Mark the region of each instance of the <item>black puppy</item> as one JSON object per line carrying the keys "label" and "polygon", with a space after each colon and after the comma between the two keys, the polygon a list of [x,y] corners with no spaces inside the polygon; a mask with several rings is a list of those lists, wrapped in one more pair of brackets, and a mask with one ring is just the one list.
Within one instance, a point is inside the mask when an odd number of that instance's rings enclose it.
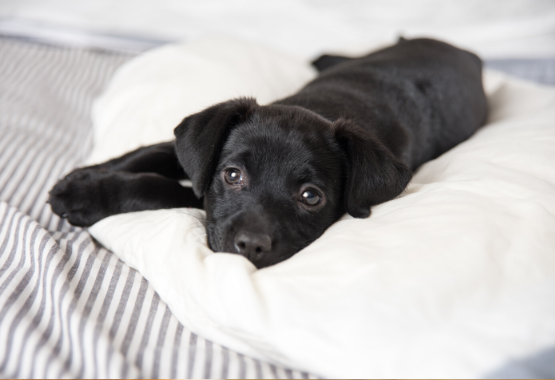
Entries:
{"label": "black puppy", "polygon": [[[88,226],[110,215],[132,211],[179,207],[204,207],[207,216],[206,227],[209,246],[215,251],[243,254],[259,268],[285,260],[316,239],[345,212],[357,218],[369,217],[371,206],[396,198],[404,190],[416,168],[423,163],[436,157],[471,136],[486,120],[487,108],[481,77],[481,60],[475,55],[438,41],[428,39],[402,40],[397,44],[358,59],[325,56],[314,62],[322,73],[296,94],[267,106],[259,106],[254,99],[244,98],[221,103],[186,118],[175,130],[176,141],[142,148],[103,164],[75,170],[53,188],[49,197],[53,211],[75,225]],[[180,186],[178,180],[191,178],[193,189]]]}

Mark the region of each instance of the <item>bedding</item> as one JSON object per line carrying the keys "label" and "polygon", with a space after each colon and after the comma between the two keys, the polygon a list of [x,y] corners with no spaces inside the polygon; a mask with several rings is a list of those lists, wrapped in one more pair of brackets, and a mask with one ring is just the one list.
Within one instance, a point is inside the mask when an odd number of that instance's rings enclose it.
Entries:
{"label": "bedding", "polygon": [[[403,196],[374,208],[371,218],[362,220],[345,216],[314,243],[290,259],[260,271],[240,255],[213,253],[207,248],[202,211],[191,209],[160,210],[116,215],[99,222],[88,230],[96,239],[147,278],[178,320],[200,335],[252,357],[328,377],[429,378],[489,377],[505,366],[542,353],[555,345],[555,215],[555,90],[488,71],[484,76],[490,109],[488,124],[470,139],[420,168]],[[159,101],[180,90],[183,98],[200,97],[186,112],[202,109],[205,95],[211,101],[222,100],[208,88],[198,87],[179,59],[203,62],[199,77],[220,70],[206,62],[225,62],[237,50],[236,61],[227,66],[241,81],[221,83],[224,96],[239,90],[257,96],[259,91],[272,89],[272,95],[279,96],[281,80],[266,84],[256,77],[243,79],[241,69],[254,62],[274,72],[273,78],[290,72],[299,82],[283,80],[283,89],[291,90],[313,75],[307,63],[297,61],[268,50],[259,58],[253,45],[215,39],[206,43],[206,49],[178,45],[156,50],[122,68],[95,108],[98,153],[93,152],[92,157],[107,158],[133,146],[117,147],[112,136],[137,132],[133,145],[157,142],[155,137],[142,132],[152,128],[151,119],[163,110],[169,120],[155,123],[162,139],[171,139],[171,130],[186,105]],[[151,81],[151,73],[165,73]],[[127,118],[133,109],[138,118]]]}
{"label": "bedding", "polygon": [[46,202],[49,190],[61,176],[82,163],[90,153],[92,144],[91,108],[94,100],[103,90],[118,67],[135,56],[112,51],[70,48],[26,42],[18,39],[0,37],[0,188],[0,378],[310,378],[315,376],[251,358],[196,334],[181,324],[145,278],[95,241],[85,230],[73,227],[53,214]]}
{"label": "bedding", "polygon": [[[259,42],[257,49],[278,48],[288,54],[278,54],[289,72],[298,75],[291,80],[272,65],[279,82],[269,82],[268,101],[300,85],[314,74],[306,64],[288,55],[293,53],[307,61],[324,52],[358,54],[402,35],[409,36],[431,35],[478,51],[486,60],[486,66],[541,83],[555,84],[554,5],[544,0],[518,0],[490,2],[485,7],[482,1],[452,1],[434,0],[416,3],[401,0],[389,3],[354,0],[335,4],[301,0],[273,2],[210,0],[201,5],[172,0],[110,1],[80,2],[61,0],[9,0],[0,2],[0,244],[0,377],[24,377],[273,378],[312,378],[316,375],[279,365],[304,346],[310,330],[292,330],[283,336],[283,345],[293,349],[284,355],[266,344],[257,355],[278,358],[269,362],[242,353],[253,350],[252,336],[239,339],[244,330],[227,330],[239,315],[233,307],[216,338],[231,343],[226,347],[180,323],[177,316],[148,280],[91,237],[86,230],[74,228],[52,214],[45,202],[48,190],[63,174],[96,158],[89,155],[94,141],[111,134],[93,133],[90,121],[92,101],[108,86],[111,93],[118,79],[110,80],[117,68],[138,53],[177,39],[190,41],[207,34],[221,33]],[[155,125],[171,135],[172,119],[207,102],[231,95],[229,84],[250,88],[262,97],[269,76],[263,76],[252,62],[227,60],[225,65],[220,64],[201,51],[189,52],[221,74],[230,71],[249,84],[223,77],[222,87],[213,82],[211,94],[196,92],[178,111],[174,100],[166,105],[159,97],[151,104],[143,90],[157,90],[156,83],[150,83],[141,90],[140,83],[122,84],[121,91],[135,86],[137,97],[117,100],[134,113],[133,101],[143,100],[139,114],[148,116],[153,103],[168,114],[150,113],[154,120],[138,119],[137,128]],[[537,343],[536,349],[531,348],[534,335],[518,324],[510,334],[529,344],[498,361],[504,363],[480,373],[481,377],[504,378],[511,377],[554,378],[555,345]],[[364,345],[352,367],[342,368],[341,376],[371,364],[380,365],[383,356]],[[105,142],[94,149],[97,161],[125,149]],[[205,263],[220,259],[202,249],[202,236],[195,242],[189,234],[186,240],[207,257]],[[243,280],[245,288],[253,284],[257,274],[241,277],[250,267],[226,274]],[[291,283],[310,285],[318,276],[306,277],[296,271]],[[98,127],[108,105],[97,102],[94,125]],[[340,354],[340,340],[328,340],[321,348],[331,353],[331,345],[337,344],[336,352]],[[251,44],[241,43],[243,54],[250,51],[253,59],[259,55]],[[301,353],[323,363],[319,346],[314,351]],[[329,306],[340,316],[349,308],[347,299],[338,307]],[[134,145],[163,135],[151,136],[137,133]],[[340,334],[327,326],[320,331],[322,338]],[[529,282],[525,275],[515,290],[525,293]],[[226,301],[202,300],[196,306],[205,307],[204,301],[225,307]],[[236,70],[241,63],[255,69],[239,74]],[[171,73],[184,82],[196,77]],[[172,95],[183,96],[187,91],[172,89]],[[207,272],[202,272],[188,282],[203,279]],[[197,327],[206,329],[210,314]],[[297,323],[295,313],[290,312],[286,318]],[[318,367],[317,374],[328,373],[329,368]],[[506,235],[500,235],[493,245],[505,241]],[[251,75],[259,80],[258,86],[249,81]],[[499,343],[483,342],[487,349]],[[243,305],[255,296],[247,294]],[[128,66],[117,75],[131,72]],[[182,211],[196,216],[194,209]],[[502,354],[513,349],[498,348]],[[235,343],[241,351],[230,349]]]}
{"label": "bedding", "polygon": [[[370,50],[377,43],[392,43],[401,35],[412,38],[425,36],[438,38],[457,46],[473,50],[484,58],[530,58],[551,57],[555,56],[555,4],[549,0],[422,0],[416,2],[409,0],[345,0],[341,1],[291,0],[270,1],[244,0],[239,1],[221,0],[188,1],[176,0],[97,0],[93,2],[68,0],[3,0],[0,4],[0,32],[2,19],[13,23],[13,27],[21,25],[17,33],[27,32],[31,37],[43,39],[50,26],[82,35],[86,32],[103,35],[132,36],[147,40],[183,41],[216,34],[223,34],[250,41],[291,53],[307,59],[313,58],[325,51],[360,54]],[[78,43],[72,35],[55,36],[65,43]],[[89,46],[99,46],[99,41],[85,39],[81,41]]]}
{"label": "bedding", "polygon": [[95,146],[87,160],[88,164],[99,163],[140,147],[174,139],[173,130],[185,116],[195,113],[217,103],[241,96],[255,96],[262,105],[296,92],[304,84],[316,76],[316,70],[300,58],[255,44],[223,36],[202,38],[186,44],[167,45],[141,55],[117,72],[104,94],[96,102],[93,114]]}

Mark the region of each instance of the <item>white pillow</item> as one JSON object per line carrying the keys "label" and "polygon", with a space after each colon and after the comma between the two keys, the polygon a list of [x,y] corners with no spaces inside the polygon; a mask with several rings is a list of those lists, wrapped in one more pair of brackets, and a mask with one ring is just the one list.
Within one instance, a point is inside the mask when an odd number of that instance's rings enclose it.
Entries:
{"label": "white pillow", "polygon": [[302,59],[250,43],[226,37],[209,37],[186,44],[167,45],[150,51],[130,61],[118,70],[105,92],[95,103],[93,111],[94,137],[94,148],[87,161],[88,165],[101,162],[142,146],[174,139],[173,129],[187,116],[217,103],[241,96],[254,96],[262,105],[296,92],[303,85],[315,77],[316,71]]}
{"label": "white pillow", "polygon": [[[321,238],[285,262],[260,270],[238,255],[211,252],[207,247],[202,210],[189,209],[149,211],[111,216],[88,229],[100,242],[145,276],[181,322],[202,336],[253,357],[328,377],[427,378],[483,377],[507,362],[555,345],[555,91],[488,72],[486,78],[490,107],[489,124],[461,145],[421,167],[403,196],[374,208],[369,219],[356,219],[346,216],[329,228]],[[117,74],[122,98],[115,92],[105,96],[96,109],[96,120],[127,120],[129,109],[154,116],[166,97],[175,104],[164,109],[180,119],[177,96],[191,97],[186,92],[202,98],[209,89],[230,97],[230,88],[195,82],[180,95],[173,88],[164,96],[168,81],[150,81],[150,94],[126,97],[125,70],[133,70],[133,63]],[[164,66],[167,55],[176,54],[184,47],[169,47],[149,54],[150,63]],[[236,67],[256,67],[257,48],[244,45],[244,62]],[[307,64],[292,60],[288,68],[307,81],[312,75]],[[147,130],[152,121],[135,118],[135,128]],[[164,76],[180,75],[178,64]],[[130,80],[129,88],[135,88],[142,79]],[[299,86],[299,82],[290,85],[288,90]],[[96,143],[108,146],[105,140]]]}

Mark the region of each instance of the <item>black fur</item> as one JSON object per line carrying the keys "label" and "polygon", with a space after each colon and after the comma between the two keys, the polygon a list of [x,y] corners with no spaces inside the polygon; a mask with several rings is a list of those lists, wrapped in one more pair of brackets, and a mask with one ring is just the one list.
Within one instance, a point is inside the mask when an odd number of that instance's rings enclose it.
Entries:
{"label": "black fur", "polygon": [[[485,122],[487,110],[481,78],[481,60],[475,55],[438,41],[426,39],[401,40],[397,44],[358,59],[325,55],[313,63],[322,73],[296,94],[267,106],[259,106],[253,98],[238,99],[218,104],[188,117],[175,129],[176,141],[142,148],[104,164],[75,170],[53,188],[49,200],[55,213],[66,216],[73,225],[88,226],[109,215],[132,211],[177,207],[200,207],[202,201],[207,217],[206,226],[209,245],[214,251],[240,253],[260,268],[285,260],[317,238],[345,212],[359,218],[369,217],[371,206],[396,198],[404,190],[416,168],[425,162],[436,157],[469,137]],[[181,187],[177,181],[186,178],[192,179],[193,189]]]}

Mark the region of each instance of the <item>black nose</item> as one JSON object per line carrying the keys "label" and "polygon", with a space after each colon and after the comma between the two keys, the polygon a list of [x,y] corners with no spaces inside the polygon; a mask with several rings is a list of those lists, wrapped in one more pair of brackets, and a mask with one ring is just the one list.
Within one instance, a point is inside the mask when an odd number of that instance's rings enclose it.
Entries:
{"label": "black nose", "polygon": [[263,254],[270,251],[272,247],[272,240],[270,236],[266,234],[260,233],[256,233],[248,231],[240,231],[235,238],[235,245],[237,252],[252,261],[259,259],[263,256]]}

